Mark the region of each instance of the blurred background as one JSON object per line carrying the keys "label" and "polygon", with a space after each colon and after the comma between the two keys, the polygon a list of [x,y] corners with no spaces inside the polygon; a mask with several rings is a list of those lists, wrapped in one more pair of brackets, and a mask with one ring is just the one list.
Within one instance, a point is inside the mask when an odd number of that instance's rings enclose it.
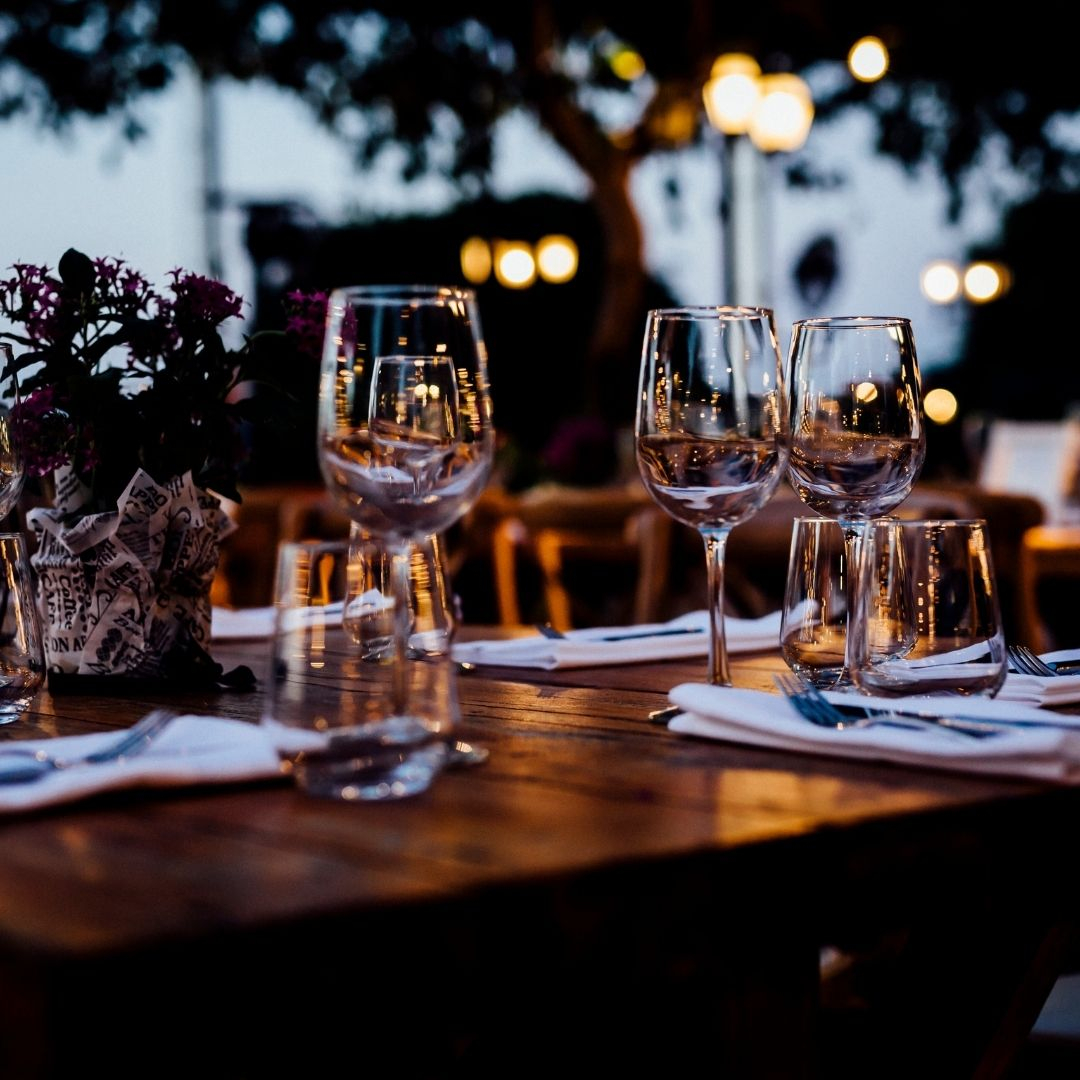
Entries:
{"label": "blurred background", "polygon": [[[595,488],[633,475],[630,433],[645,311],[651,306],[737,302],[773,306],[782,350],[794,318],[825,314],[901,314],[913,319],[930,421],[926,481],[967,482],[1036,496],[1047,522],[1073,517],[1080,369],[1070,353],[1071,263],[1080,226],[1080,88],[1057,5],[1035,0],[1007,26],[963,5],[782,0],[733,7],[697,0],[641,5],[535,0],[531,4],[217,0],[24,0],[0,6],[0,260],[56,265],[66,248],[122,258],[158,283],[176,266],[221,278],[246,298],[244,331],[283,325],[285,296],[347,284],[431,280],[473,284],[479,291],[501,447],[499,487],[512,495],[548,483]],[[255,450],[246,481],[256,484],[318,484],[311,430]],[[294,384],[314,410],[315,370],[297,370]]]}
{"label": "blurred background", "polygon": [[155,280],[177,265],[221,278],[248,299],[248,328],[278,323],[285,291],[410,277],[473,282],[480,291],[499,421],[522,484],[541,473],[544,447],[567,418],[585,413],[622,426],[631,414],[644,310],[657,304],[765,303],[775,308],[782,346],[793,318],[826,313],[904,314],[912,318],[928,389],[937,389],[928,471],[962,476],[976,468],[989,417],[1065,419],[1080,396],[1062,319],[1075,224],[1080,93],[1049,3],[1002,31],[992,20],[931,4],[767,3],[737,8],[683,1],[635,13],[604,3],[450,4],[141,0],[25,0],[0,10],[0,138],[4,197],[0,205],[0,261],[56,264],[66,247],[124,258]]}

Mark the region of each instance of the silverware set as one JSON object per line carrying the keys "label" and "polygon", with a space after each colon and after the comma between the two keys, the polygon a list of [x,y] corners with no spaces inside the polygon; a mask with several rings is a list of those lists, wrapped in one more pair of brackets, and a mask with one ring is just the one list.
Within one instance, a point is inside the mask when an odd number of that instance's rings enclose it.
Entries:
{"label": "silverware set", "polygon": [[819,726],[837,729],[863,728],[877,724],[918,729],[934,728],[947,730],[962,736],[983,738],[1014,728],[1045,728],[1080,731],[1080,725],[1054,721],[1009,717],[943,716],[909,707],[899,708],[883,708],[864,704],[856,698],[841,707],[828,700],[819,690],[788,675],[777,675],[773,679],[780,690],[805,719]]}
{"label": "silverware set", "polygon": [[1014,669],[1019,673],[1045,677],[1063,676],[1080,673],[1080,661],[1062,661],[1051,663],[1046,662],[1030,649],[1024,646],[1009,646],[1007,650],[1009,659]]}
{"label": "silverware set", "polygon": [[158,709],[149,713],[105,748],[88,754],[71,757],[59,757],[42,750],[33,750],[11,746],[0,749],[0,784],[30,783],[60,770],[81,766],[89,766],[131,758],[145,751],[177,714],[167,709]]}

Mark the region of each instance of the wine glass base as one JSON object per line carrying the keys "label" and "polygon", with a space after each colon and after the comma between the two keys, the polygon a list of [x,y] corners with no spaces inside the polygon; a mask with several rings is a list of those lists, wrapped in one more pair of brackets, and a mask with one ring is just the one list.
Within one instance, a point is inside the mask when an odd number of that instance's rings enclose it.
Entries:
{"label": "wine glass base", "polygon": [[445,741],[437,738],[418,745],[376,743],[367,738],[361,742],[336,740],[323,751],[303,754],[293,760],[291,770],[299,788],[309,795],[346,801],[385,801],[410,797],[426,791],[447,763],[449,752]]}

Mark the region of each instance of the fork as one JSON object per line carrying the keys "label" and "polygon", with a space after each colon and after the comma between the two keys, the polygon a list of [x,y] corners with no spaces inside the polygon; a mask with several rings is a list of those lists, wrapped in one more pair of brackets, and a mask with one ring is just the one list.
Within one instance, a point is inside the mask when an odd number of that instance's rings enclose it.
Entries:
{"label": "fork", "polygon": [[1028,647],[1017,645],[1010,645],[1007,649],[1008,656],[1014,667],[1021,673],[1044,677],[1057,675],[1056,671],[1048,665]]}
{"label": "fork", "polygon": [[859,706],[865,714],[858,717],[848,717],[827,699],[817,688],[799,681],[793,676],[779,674],[773,677],[775,684],[805,719],[819,726],[840,730],[865,728],[876,725],[884,725],[919,730],[936,729],[963,737],[980,738],[998,734],[1001,729],[989,723],[980,726],[977,722],[954,722],[947,718],[923,718],[892,711]]}
{"label": "fork", "polygon": [[[0,783],[23,783],[30,782],[55,771],[75,766],[105,763],[135,756],[143,752],[177,714],[167,709],[157,709],[150,712],[106,748],[75,757],[57,757],[43,750],[34,750],[11,747],[0,750]],[[8,766],[5,761],[12,758],[26,758]]]}

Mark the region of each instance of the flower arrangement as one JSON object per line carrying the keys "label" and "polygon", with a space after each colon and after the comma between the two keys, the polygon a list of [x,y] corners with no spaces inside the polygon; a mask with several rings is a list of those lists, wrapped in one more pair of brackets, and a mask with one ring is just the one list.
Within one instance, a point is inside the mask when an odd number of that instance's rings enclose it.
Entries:
{"label": "flower arrangement", "polygon": [[222,325],[241,314],[242,300],[223,283],[179,269],[171,271],[167,294],[154,289],[145,277],[117,257],[92,258],[72,249],[61,257],[55,276],[47,267],[16,263],[11,278],[0,278],[0,321],[11,325],[0,336],[24,348],[14,361],[22,398],[14,410],[27,476],[48,477],[60,468],[72,471],[85,488],[82,514],[112,509],[135,472],[141,469],[160,483],[189,473],[196,487],[238,500],[237,478],[247,455],[245,426],[290,423],[295,402],[273,375],[287,369],[289,358],[304,353],[311,330],[302,314],[308,298],[296,295],[290,329],[251,334],[240,348],[228,349],[222,339]]}
{"label": "flower arrangement", "polygon": [[234,682],[210,659],[210,592],[223,539],[236,527],[221,504],[223,496],[239,501],[237,482],[249,456],[249,436],[262,428],[291,426],[300,403],[285,387],[309,374],[320,300],[293,293],[288,300],[286,329],[251,334],[238,349],[225,346],[222,325],[241,314],[242,300],[223,283],[181,270],[171,271],[168,289],[159,291],[120,258],[97,258],[69,249],[54,274],[46,267],[18,263],[0,284],[0,336],[23,348],[9,363],[19,381],[19,399],[10,414],[26,474],[52,483],[51,505],[32,508],[25,517],[37,540],[31,561],[36,571],[50,689],[85,685],[84,678]]}

